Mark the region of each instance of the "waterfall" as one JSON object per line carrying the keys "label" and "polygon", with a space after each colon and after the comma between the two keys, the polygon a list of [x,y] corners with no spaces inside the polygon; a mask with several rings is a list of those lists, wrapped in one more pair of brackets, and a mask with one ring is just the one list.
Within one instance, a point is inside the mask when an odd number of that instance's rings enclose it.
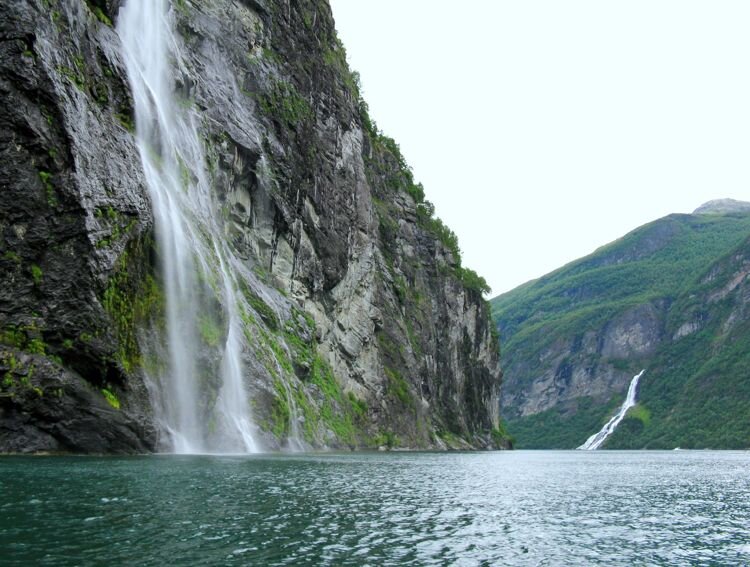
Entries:
{"label": "waterfall", "polygon": [[593,435],[582,445],[577,449],[584,450],[594,450],[599,449],[604,442],[615,430],[619,424],[624,418],[628,410],[636,404],[636,398],[638,383],[645,371],[645,369],[633,377],[629,386],[626,398],[615,416],[610,419],[599,432]]}
{"label": "waterfall", "polygon": [[290,432],[287,441],[287,449],[291,452],[300,452],[305,450],[305,445],[299,429],[299,425],[300,417],[296,401],[289,385],[285,382],[283,382],[290,412],[289,424],[290,422]]}
{"label": "waterfall", "polygon": [[231,270],[233,257],[221,237],[222,231],[218,218],[218,206],[209,180],[201,137],[198,130],[199,117],[192,110],[176,104],[173,74],[182,60],[179,40],[174,30],[167,0],[129,0],[120,11],[117,27],[121,40],[135,108],[136,137],[154,213],[156,240],[165,299],[165,328],[157,333],[164,345],[150,348],[160,351],[163,369],[148,377],[155,383],[155,412],[165,434],[167,449],[179,453],[230,452],[257,452],[248,396],[243,381],[242,347],[242,325],[238,310],[244,304]]}

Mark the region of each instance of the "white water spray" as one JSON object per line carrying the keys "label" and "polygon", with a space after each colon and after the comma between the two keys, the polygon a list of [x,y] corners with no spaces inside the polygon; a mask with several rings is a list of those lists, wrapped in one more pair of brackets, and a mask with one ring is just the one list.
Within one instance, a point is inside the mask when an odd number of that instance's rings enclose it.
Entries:
{"label": "white water spray", "polygon": [[619,424],[624,418],[628,410],[636,404],[636,398],[638,383],[645,371],[645,368],[631,380],[626,398],[615,416],[610,419],[599,432],[593,435],[582,445],[577,449],[584,450],[594,450],[599,449],[604,442],[615,430]]}
{"label": "white water spray", "polygon": [[153,206],[158,250],[166,304],[163,358],[166,368],[152,379],[158,384],[155,409],[168,439],[169,449],[179,453],[224,452],[256,452],[258,448],[253,436],[255,428],[250,417],[248,398],[243,381],[241,321],[239,317],[237,285],[228,267],[231,262],[231,253],[217,236],[223,234],[217,219],[218,208],[206,171],[206,163],[195,113],[177,106],[174,95],[173,62],[182,62],[179,39],[173,32],[172,17],[166,0],[129,0],[120,12],[117,29],[121,39],[134,102],[138,146]]}

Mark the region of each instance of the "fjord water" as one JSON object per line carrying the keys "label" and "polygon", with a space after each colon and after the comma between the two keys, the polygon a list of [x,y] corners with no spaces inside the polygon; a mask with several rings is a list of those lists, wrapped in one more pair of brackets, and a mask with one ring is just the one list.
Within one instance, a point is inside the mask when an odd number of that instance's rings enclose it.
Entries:
{"label": "fjord water", "polygon": [[165,450],[181,453],[226,452],[257,452],[249,409],[249,400],[243,384],[241,323],[237,308],[242,302],[233,273],[241,270],[221,237],[222,232],[218,219],[218,206],[210,183],[198,124],[199,118],[187,105],[181,106],[176,103],[174,74],[181,64],[180,40],[173,30],[172,17],[165,0],[129,0],[121,10],[117,28],[121,40],[135,107],[137,139],[146,180],[152,202],[166,306],[165,329],[154,329],[142,346],[156,359],[165,361],[151,378],[153,400],[166,442]]}
{"label": "fjord water", "polygon": [[599,449],[610,435],[615,431],[617,427],[624,418],[628,410],[636,404],[636,399],[638,384],[645,371],[645,369],[633,377],[630,384],[624,401],[615,415],[604,425],[600,431],[590,436],[585,443],[577,448],[581,450],[594,450]]}
{"label": "fjord water", "polygon": [[72,565],[76,564],[199,565],[591,565],[738,565],[750,563],[750,453],[697,451],[643,452],[586,451],[523,451],[484,453],[405,453],[220,456],[167,456],[122,458],[0,457],[0,544],[3,565]]}

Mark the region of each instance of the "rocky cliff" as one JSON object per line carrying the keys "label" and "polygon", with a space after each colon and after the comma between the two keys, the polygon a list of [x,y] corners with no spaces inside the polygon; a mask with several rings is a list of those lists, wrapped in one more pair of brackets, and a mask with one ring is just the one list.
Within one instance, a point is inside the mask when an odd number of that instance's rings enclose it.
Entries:
{"label": "rocky cliff", "polygon": [[638,403],[607,443],[607,447],[655,448],[692,447],[736,448],[750,446],[750,396],[748,376],[750,357],[743,346],[748,344],[747,254],[750,249],[750,214],[734,208],[727,214],[722,202],[706,205],[691,215],[671,215],[642,227],[589,256],[493,300],[493,309],[504,341],[505,375],[501,406],[518,446],[574,448],[580,445],[603,425],[623,400],[632,377],[645,368],[638,392]]}
{"label": "rocky cliff", "polygon": [[[482,294],[483,280],[462,267],[454,235],[436,217],[395,144],[376,129],[359,94],[356,74],[350,73],[325,0],[173,0],[170,13],[183,56],[172,72],[180,105],[200,131],[221,234],[207,235],[208,240],[222,238],[241,270],[236,283],[242,293],[244,386],[261,448],[278,450],[297,429],[307,447],[486,447],[506,444],[498,428],[499,363],[495,332]],[[164,342],[165,285],[152,205],[136,141],[133,103],[116,26],[121,2],[114,0],[17,0],[0,5],[0,153],[0,377],[0,451],[138,452],[169,449],[169,437],[154,401],[165,364],[152,345]],[[198,330],[209,369],[230,332],[221,318]],[[218,389],[208,375],[201,384],[203,415],[211,427]]]}

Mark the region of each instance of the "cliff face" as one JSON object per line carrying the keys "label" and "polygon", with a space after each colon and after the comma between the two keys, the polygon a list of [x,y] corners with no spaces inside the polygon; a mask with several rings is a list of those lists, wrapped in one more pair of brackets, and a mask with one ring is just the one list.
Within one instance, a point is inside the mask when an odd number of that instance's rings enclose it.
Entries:
{"label": "cliff face", "polygon": [[519,446],[572,448],[580,445],[603,425],[623,400],[632,377],[645,368],[638,390],[638,403],[607,443],[608,448],[745,447],[748,442],[747,418],[750,413],[750,394],[747,390],[747,368],[750,358],[738,345],[747,343],[747,258],[750,215],[738,212],[729,214],[673,215],[646,225],[589,256],[493,300],[493,308],[505,346],[505,378],[500,405]]}
{"label": "cliff face", "polygon": [[[244,266],[237,283],[251,307],[244,315],[244,382],[262,448],[278,449],[297,428],[307,446],[479,447],[505,443],[497,430],[500,374],[496,340],[475,274],[461,268],[454,236],[435,218],[393,141],[380,135],[371,122],[336,35],[329,6],[323,0],[281,1],[176,0],[171,10],[183,56],[173,74],[181,104],[198,122],[223,234],[210,236],[228,241],[233,259]],[[5,3],[0,8],[0,137],[1,165],[0,250],[0,376],[0,451],[133,452],[167,448],[164,428],[157,422],[160,361],[149,345],[163,342],[165,294],[151,204],[135,139],[133,104],[116,29],[119,1],[30,0]],[[220,324],[202,333],[207,360],[229,331]],[[216,388],[206,379],[204,411],[210,417]]]}

